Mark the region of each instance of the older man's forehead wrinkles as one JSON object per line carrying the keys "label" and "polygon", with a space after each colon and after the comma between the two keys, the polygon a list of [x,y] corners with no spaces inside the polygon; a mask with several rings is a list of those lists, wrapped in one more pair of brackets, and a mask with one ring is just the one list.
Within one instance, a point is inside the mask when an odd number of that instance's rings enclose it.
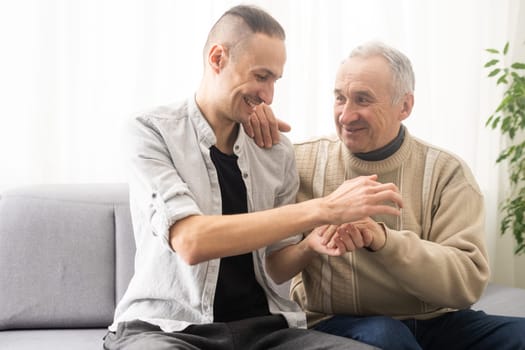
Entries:
{"label": "older man's forehead wrinkles", "polygon": [[350,86],[345,86],[344,88],[338,87],[337,86],[334,90],[334,94],[337,95],[346,95],[351,96],[349,95],[355,96],[368,97],[372,98],[375,96],[373,92],[369,89],[353,88]]}
{"label": "older man's forehead wrinkles", "polygon": [[374,94],[369,90],[357,90],[353,92],[352,93],[352,94],[357,96],[373,98],[374,96]]}

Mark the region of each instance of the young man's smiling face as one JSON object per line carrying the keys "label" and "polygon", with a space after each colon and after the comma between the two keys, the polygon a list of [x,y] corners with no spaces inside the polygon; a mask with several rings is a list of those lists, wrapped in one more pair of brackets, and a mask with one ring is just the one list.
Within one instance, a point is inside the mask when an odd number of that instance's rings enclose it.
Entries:
{"label": "young man's smiling face", "polygon": [[218,94],[224,94],[220,109],[226,118],[239,122],[246,120],[253,111],[253,107],[263,102],[269,105],[273,100],[275,82],[282,76],[286,57],[284,40],[258,33],[251,36],[243,46],[229,55],[228,62],[221,72],[220,90]]}

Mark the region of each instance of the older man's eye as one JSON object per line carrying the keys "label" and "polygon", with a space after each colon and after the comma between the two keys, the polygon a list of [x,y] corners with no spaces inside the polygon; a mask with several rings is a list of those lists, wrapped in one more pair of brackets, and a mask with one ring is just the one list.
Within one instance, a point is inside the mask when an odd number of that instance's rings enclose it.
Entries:
{"label": "older man's eye", "polygon": [[336,95],[335,98],[336,103],[345,103],[346,100],[344,96],[340,95]]}
{"label": "older man's eye", "polygon": [[262,82],[267,81],[268,77],[269,76],[258,74],[255,75],[257,81],[258,81]]}
{"label": "older man's eye", "polygon": [[356,99],[356,103],[360,105],[366,105],[370,103],[370,100],[367,98],[363,96],[357,96]]}

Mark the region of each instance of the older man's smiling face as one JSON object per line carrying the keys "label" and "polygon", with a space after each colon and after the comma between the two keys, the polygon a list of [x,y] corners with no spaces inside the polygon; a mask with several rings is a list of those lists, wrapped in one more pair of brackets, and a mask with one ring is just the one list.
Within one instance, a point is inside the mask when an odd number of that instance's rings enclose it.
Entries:
{"label": "older man's smiling face", "polygon": [[409,116],[404,112],[404,98],[396,103],[392,103],[393,92],[392,73],[386,60],[380,56],[373,56],[368,58],[356,57],[347,59],[340,67],[336,77],[334,92],[335,97],[334,106],[334,115],[337,133],[340,138],[352,153],[364,153],[376,150],[388,144],[397,136],[402,120]]}

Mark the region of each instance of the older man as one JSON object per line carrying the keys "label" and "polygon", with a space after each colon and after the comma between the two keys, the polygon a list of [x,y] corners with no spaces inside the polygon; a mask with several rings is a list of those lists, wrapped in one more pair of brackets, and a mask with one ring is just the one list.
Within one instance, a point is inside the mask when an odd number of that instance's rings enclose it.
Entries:
{"label": "older man", "polygon": [[525,319],[493,316],[468,308],[480,297],[489,278],[489,268],[484,240],[484,200],[475,179],[466,164],[453,154],[413,137],[402,123],[410,115],[414,102],[414,76],[409,59],[396,49],[374,42],[357,47],[339,67],[334,88],[334,115],[337,137],[319,139],[296,145],[296,157],[300,180],[299,201],[329,195],[340,184],[349,179],[368,174],[378,174],[380,182],[395,182],[401,193],[404,205],[400,217],[377,215],[337,227],[329,227],[327,231],[336,232],[331,244],[352,252],[339,257],[317,256],[292,283],[291,296],[306,310],[310,328],[351,338],[386,349],[525,349]]}

